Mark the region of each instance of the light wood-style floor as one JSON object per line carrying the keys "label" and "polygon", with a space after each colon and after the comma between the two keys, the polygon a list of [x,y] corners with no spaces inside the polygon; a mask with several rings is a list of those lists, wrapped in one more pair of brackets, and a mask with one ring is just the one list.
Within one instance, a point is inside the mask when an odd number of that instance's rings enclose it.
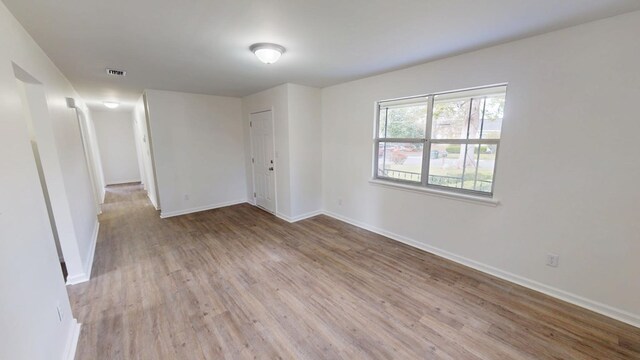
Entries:
{"label": "light wood-style floor", "polygon": [[640,330],[456,264],[323,215],[291,225],[247,204],[162,220],[137,185],[110,187],[104,209],[91,282],[69,287],[74,314],[83,325],[76,359],[503,359],[640,359]]}

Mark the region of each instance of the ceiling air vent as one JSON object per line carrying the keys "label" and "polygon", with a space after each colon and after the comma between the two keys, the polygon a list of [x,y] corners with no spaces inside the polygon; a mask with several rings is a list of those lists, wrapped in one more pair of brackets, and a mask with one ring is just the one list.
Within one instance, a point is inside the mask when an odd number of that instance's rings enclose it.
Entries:
{"label": "ceiling air vent", "polygon": [[106,71],[109,75],[118,76],[126,76],[126,71],[122,70],[112,69],[107,68]]}

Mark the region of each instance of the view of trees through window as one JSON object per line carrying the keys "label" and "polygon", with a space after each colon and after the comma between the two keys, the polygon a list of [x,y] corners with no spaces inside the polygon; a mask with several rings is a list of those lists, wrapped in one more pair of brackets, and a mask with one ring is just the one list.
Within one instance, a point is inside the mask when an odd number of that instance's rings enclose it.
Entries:
{"label": "view of trees through window", "polygon": [[378,134],[376,140],[376,177],[422,185],[457,189],[488,194],[492,194],[495,168],[505,104],[506,86],[494,87],[432,95],[379,103]]}

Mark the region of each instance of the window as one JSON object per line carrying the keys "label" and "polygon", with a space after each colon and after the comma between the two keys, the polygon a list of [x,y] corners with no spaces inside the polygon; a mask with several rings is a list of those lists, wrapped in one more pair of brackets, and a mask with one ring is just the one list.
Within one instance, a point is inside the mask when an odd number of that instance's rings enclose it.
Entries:
{"label": "window", "polygon": [[379,179],[453,191],[470,193],[492,197],[496,164],[499,147],[505,102],[506,85],[501,85],[454,92],[439,93],[396,100],[378,101],[375,145],[374,178]]}

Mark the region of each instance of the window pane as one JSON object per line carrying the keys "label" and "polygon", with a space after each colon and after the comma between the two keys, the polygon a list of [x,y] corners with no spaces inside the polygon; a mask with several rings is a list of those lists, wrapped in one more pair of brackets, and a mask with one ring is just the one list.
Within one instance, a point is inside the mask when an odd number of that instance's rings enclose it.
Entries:
{"label": "window pane", "polygon": [[434,99],[434,104],[432,126],[432,139],[496,139],[500,138],[505,99],[506,86],[473,90],[436,95]]}
{"label": "window pane", "polygon": [[470,107],[470,98],[460,99],[449,99],[439,100],[440,96],[435,96],[432,123],[432,138],[437,139],[467,139],[467,129]]}
{"label": "window pane", "polygon": [[491,192],[495,165],[495,158],[497,149],[497,145],[475,144],[432,144],[428,184],[486,192]]}
{"label": "window pane", "polygon": [[380,142],[378,149],[378,177],[387,177],[406,181],[421,182],[422,163],[423,155],[423,143],[407,143],[385,142]]}
{"label": "window pane", "polygon": [[424,138],[426,125],[427,111],[427,101],[423,99],[419,102],[396,105],[390,105],[386,106],[381,103],[380,110],[379,138]]}
{"label": "window pane", "polygon": [[495,161],[497,146],[495,145],[479,145],[467,145],[467,149],[464,180],[463,187],[465,189],[486,192],[491,192],[495,165]]}
{"label": "window pane", "polygon": [[505,99],[505,93],[486,97],[484,109],[484,120],[482,126],[482,139],[499,139],[501,134],[501,130],[503,119]]}
{"label": "window pane", "polygon": [[485,98],[472,98],[471,113],[469,119],[469,132],[468,139],[478,139],[481,137],[482,123],[482,118],[483,112],[485,105]]}
{"label": "window pane", "polygon": [[466,145],[454,144],[432,144],[430,150],[429,178],[428,183],[432,185],[437,185],[456,188],[461,188],[462,184],[463,167],[461,164],[464,162],[459,158],[464,155]]}

